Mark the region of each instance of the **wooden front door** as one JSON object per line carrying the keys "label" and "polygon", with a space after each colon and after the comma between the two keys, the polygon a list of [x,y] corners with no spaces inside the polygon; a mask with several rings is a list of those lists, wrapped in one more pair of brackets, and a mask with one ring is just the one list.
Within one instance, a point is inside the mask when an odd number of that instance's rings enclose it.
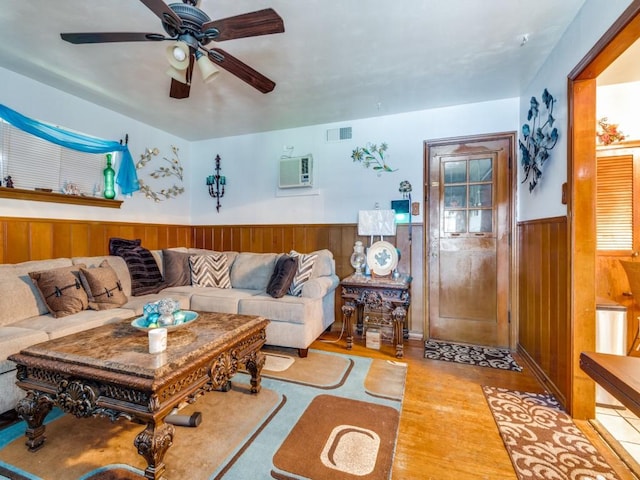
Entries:
{"label": "wooden front door", "polygon": [[506,135],[472,137],[448,141],[426,142],[427,182],[424,189],[428,194],[428,224],[425,262],[428,266],[428,338],[481,345],[509,347],[509,335],[511,259],[511,184],[510,163],[515,135]]}

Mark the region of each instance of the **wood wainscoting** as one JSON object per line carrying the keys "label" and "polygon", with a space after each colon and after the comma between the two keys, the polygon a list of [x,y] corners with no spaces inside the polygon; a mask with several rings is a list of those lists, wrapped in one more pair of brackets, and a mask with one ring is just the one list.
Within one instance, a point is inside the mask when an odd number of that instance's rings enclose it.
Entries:
{"label": "wood wainscoting", "polygon": [[518,223],[518,329],[518,349],[534,366],[538,377],[552,392],[565,408],[570,401],[571,389],[571,335],[568,292],[569,279],[568,274],[568,230],[566,217],[556,217]]}
{"label": "wood wainscoting", "polygon": [[[26,261],[62,257],[104,255],[108,253],[108,241],[110,237],[139,238],[147,249],[159,249],[180,246],[261,253],[270,252],[288,252],[293,249],[305,253],[321,249],[329,249],[334,254],[337,276],[343,278],[354,272],[349,261],[356,238],[368,245],[369,238],[357,237],[357,224],[269,225],[218,225],[196,226],[72,220],[0,217],[0,263],[17,263]],[[396,237],[385,237],[402,251],[399,268],[402,273],[411,273],[414,278],[412,286],[412,302],[409,314],[409,330],[419,334],[423,332],[423,315],[422,224],[413,224],[412,229],[411,255],[409,252],[409,229],[407,225],[398,225]],[[336,320],[342,319],[340,289],[336,289]]]}

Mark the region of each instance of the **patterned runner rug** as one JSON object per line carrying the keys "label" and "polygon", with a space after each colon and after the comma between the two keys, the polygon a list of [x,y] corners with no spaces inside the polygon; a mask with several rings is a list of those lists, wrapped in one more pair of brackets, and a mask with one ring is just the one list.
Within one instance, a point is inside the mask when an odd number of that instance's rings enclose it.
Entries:
{"label": "patterned runner rug", "polygon": [[431,340],[425,342],[425,359],[439,360],[493,368],[520,372],[523,369],[516,362],[508,349],[453,343]]}
{"label": "patterned runner rug", "polygon": [[542,479],[565,480],[620,480],[607,462],[575,424],[569,415],[565,413],[552,395],[529,393],[485,386],[483,391],[519,480],[537,480]]}

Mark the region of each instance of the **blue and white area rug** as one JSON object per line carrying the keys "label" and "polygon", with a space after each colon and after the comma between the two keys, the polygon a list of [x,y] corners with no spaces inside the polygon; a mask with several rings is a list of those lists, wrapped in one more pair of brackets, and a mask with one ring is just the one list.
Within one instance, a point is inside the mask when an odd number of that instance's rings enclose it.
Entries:
{"label": "blue and white area rug", "polygon": [[[173,442],[165,457],[167,479],[238,479],[341,479],[390,480],[407,368],[404,363],[310,350],[306,359],[278,351],[271,354],[280,357],[266,364],[275,370],[263,370],[262,389],[258,395],[249,394],[249,375],[239,373],[232,380],[233,386],[230,392],[209,392],[181,411],[188,415],[196,411],[202,412],[202,422],[197,428],[177,427]],[[0,479],[23,480],[141,480],[146,464],[132,443],[144,426],[123,420],[112,422],[104,418],[80,419],[54,411],[49,415],[46,429],[47,441],[38,452],[28,452],[24,444],[24,421],[0,430]]]}
{"label": "blue and white area rug", "polygon": [[509,349],[463,344],[459,344],[433,340],[427,340],[425,343],[425,358],[428,359],[445,361],[500,369],[521,372],[522,368],[513,358]]}

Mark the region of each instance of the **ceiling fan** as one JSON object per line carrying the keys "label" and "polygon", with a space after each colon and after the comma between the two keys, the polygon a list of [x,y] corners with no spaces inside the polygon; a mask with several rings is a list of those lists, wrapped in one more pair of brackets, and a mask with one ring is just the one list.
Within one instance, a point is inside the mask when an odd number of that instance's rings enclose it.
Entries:
{"label": "ceiling fan", "polygon": [[205,82],[212,80],[218,72],[214,64],[219,66],[263,93],[268,93],[274,89],[276,83],[220,48],[204,48],[212,41],[218,42],[240,38],[280,33],[284,32],[284,24],[282,19],[274,10],[270,8],[217,20],[211,20],[208,15],[198,8],[199,0],[182,0],[183,3],[166,4],[163,0],[139,0],[161,19],[163,27],[168,36],[156,33],[119,32],[61,33],[61,39],[76,44],[172,40],[173,44],[167,48],[167,57],[171,66],[167,72],[172,78],[169,97],[180,99],[189,97],[191,80],[194,64],[197,64]]}

